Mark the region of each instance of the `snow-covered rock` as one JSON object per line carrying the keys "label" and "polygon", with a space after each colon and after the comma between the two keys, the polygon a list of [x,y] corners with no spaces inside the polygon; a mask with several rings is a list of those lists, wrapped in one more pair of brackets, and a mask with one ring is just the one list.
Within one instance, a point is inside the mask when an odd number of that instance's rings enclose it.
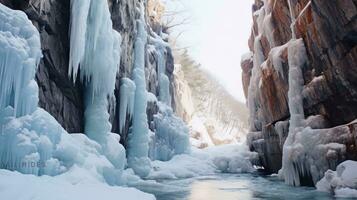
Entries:
{"label": "snow-covered rock", "polygon": [[327,192],[329,192],[335,195],[335,197],[348,198],[357,198],[357,162],[348,160],[342,163],[337,166],[336,171],[328,170],[325,173],[324,177],[316,184],[317,190]]}

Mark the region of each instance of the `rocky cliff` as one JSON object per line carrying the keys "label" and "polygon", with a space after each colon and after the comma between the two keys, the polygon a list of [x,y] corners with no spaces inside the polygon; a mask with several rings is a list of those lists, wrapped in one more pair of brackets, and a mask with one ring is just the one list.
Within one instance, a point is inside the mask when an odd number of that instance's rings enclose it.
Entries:
{"label": "rocky cliff", "polygon": [[[80,81],[72,81],[68,74],[70,43],[69,37],[71,6],[70,0],[29,0],[25,1],[13,0],[0,0],[1,3],[11,8],[24,11],[40,32],[43,57],[36,75],[36,79],[39,87],[40,106],[50,113],[69,133],[79,133],[83,132],[84,126],[84,110],[83,87]],[[113,132],[119,133],[119,121],[120,87],[122,78],[132,76],[134,44],[137,31],[135,20],[138,16],[136,8],[140,0],[108,0],[108,4],[112,15],[113,27],[122,35],[120,72],[117,76],[117,80],[115,94],[115,99],[111,99],[109,109]],[[145,11],[146,15],[147,31],[149,35],[157,34],[167,40],[167,36],[162,35],[163,28],[160,23],[161,18],[157,9],[163,8],[159,1],[150,0],[146,3],[146,7]],[[145,71],[148,91],[158,97],[158,55],[154,53],[147,47],[146,54],[146,66]],[[170,93],[174,94],[174,86],[173,75],[174,63],[171,49],[167,47],[164,55],[166,74],[170,81]],[[147,110],[149,123],[150,124],[158,110],[155,103],[150,103]],[[121,142],[125,145],[131,120],[128,116],[126,124],[121,136]],[[175,107],[174,97],[172,99],[172,107]],[[152,43],[148,37],[148,47]]]}
{"label": "rocky cliff", "polygon": [[[289,70],[292,60],[288,50],[292,51],[290,39],[294,38],[301,39],[306,53],[306,63],[300,66],[302,73],[302,91],[300,95],[303,103],[304,123],[303,127],[309,127],[314,130],[309,137],[314,141],[315,133],[325,140],[319,140],[311,145],[311,152],[318,148],[322,151],[313,155],[305,150],[296,151],[287,158],[297,168],[303,166],[298,174],[300,185],[309,185],[314,183],[322,176],[324,171],[329,168],[334,169],[337,164],[347,159],[357,160],[357,139],[356,122],[353,122],[357,117],[357,1],[353,0],[336,1],[314,0],[263,0],[256,0],[252,8],[254,22],[249,43],[251,52],[242,58],[243,83],[250,110],[250,133],[248,137],[248,142],[251,150],[260,153],[260,163],[269,173],[276,173],[282,166],[282,160],[285,140],[293,130],[288,130],[291,122],[291,103],[294,99],[289,99],[289,85],[294,77],[289,77]],[[298,135],[291,140],[296,147],[303,134]],[[307,144],[302,144],[301,149],[307,148]],[[329,144],[340,144],[340,149],[335,146]],[[313,160],[319,160],[319,165]],[[305,171],[310,172],[304,175]]]}

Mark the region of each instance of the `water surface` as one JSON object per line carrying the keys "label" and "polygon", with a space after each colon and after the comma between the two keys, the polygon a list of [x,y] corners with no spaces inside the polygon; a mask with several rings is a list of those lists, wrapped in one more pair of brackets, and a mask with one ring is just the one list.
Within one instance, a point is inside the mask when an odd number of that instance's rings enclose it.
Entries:
{"label": "water surface", "polygon": [[253,174],[217,174],[215,175],[188,179],[176,180],[163,180],[160,182],[166,186],[150,193],[155,193],[157,200],[263,200],[267,199],[276,200],[306,200],[304,199],[313,200],[323,200],[336,199],[332,195],[316,191],[315,188],[307,187],[292,187],[285,184],[275,177],[264,177]]}

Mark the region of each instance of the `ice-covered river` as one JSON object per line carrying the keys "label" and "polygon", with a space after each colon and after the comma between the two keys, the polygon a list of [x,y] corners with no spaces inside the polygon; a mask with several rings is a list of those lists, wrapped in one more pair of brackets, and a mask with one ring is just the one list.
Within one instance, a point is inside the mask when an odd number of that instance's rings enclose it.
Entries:
{"label": "ice-covered river", "polygon": [[292,200],[303,200],[307,199],[312,200],[321,200],[336,199],[330,194],[318,192],[314,188],[306,187],[291,187],[278,180],[274,177],[265,177],[253,174],[217,174],[215,175],[189,179],[162,181],[165,186],[164,188],[154,189],[150,192],[155,194],[157,200],[260,200],[264,199],[275,200],[283,200],[287,199]]}

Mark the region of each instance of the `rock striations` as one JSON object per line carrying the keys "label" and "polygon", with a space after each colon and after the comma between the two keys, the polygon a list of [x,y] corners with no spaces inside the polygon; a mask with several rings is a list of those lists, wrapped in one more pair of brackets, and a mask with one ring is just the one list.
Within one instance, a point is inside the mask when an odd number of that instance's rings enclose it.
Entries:
{"label": "rock striations", "polygon": [[[250,132],[248,136],[248,143],[251,150],[259,153],[261,166],[269,173],[277,173],[282,167],[282,160],[285,141],[291,131],[289,127],[292,112],[289,108],[289,102],[294,100],[289,98],[289,63],[291,63],[289,53],[292,38],[302,39],[303,45],[306,52],[306,63],[300,66],[303,75],[301,96],[303,104],[304,122],[301,128],[308,127],[316,131],[311,131],[311,134],[317,134],[326,139],[321,139],[315,142],[309,151],[320,150],[314,154],[301,150],[309,147],[304,143],[299,150],[293,151],[294,153],[286,155],[298,172],[298,182],[285,181],[295,185],[311,185],[323,176],[324,171],[330,168],[335,169],[338,164],[347,159],[357,160],[357,122],[354,121],[357,117],[357,1],[353,0],[336,1],[316,0],[255,0],[253,7],[253,25],[249,45],[251,53],[243,57],[242,62],[244,90],[248,99],[248,104],[250,111]],[[306,132],[300,131],[304,134],[297,134],[291,141],[292,147],[296,147],[302,137]],[[316,164],[317,157],[322,158],[322,161]]]}

